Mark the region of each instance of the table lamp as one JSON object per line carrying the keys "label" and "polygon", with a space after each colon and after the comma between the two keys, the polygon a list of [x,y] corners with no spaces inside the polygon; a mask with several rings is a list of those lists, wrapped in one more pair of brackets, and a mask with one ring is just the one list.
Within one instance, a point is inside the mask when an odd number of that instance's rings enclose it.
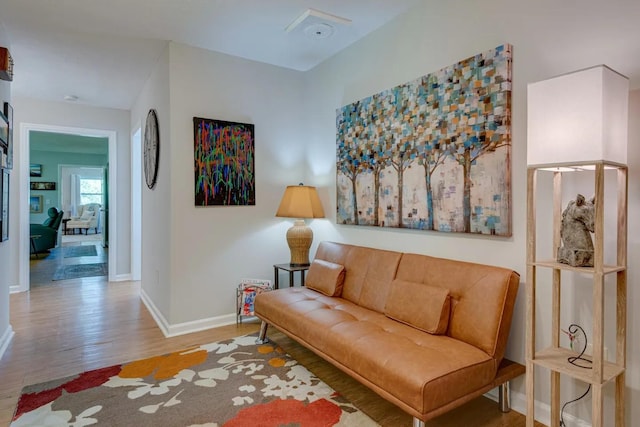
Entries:
{"label": "table lamp", "polygon": [[286,235],[291,254],[290,266],[309,266],[309,251],[313,238],[313,233],[310,227],[306,225],[304,218],[324,218],[324,212],[318,195],[315,187],[311,186],[306,186],[301,183],[297,186],[288,186],[285,191],[275,217],[296,218],[293,226],[289,228]]}

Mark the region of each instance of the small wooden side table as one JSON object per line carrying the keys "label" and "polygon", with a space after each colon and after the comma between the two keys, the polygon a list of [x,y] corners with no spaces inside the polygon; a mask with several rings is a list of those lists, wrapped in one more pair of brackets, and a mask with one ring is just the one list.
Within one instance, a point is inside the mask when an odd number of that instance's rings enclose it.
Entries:
{"label": "small wooden side table", "polygon": [[72,218],[64,218],[66,219],[62,219],[63,230],[62,230],[64,235],[67,235],[69,230],[68,231],[67,224],[71,219]]}
{"label": "small wooden side table", "polygon": [[289,272],[289,286],[292,287],[294,286],[294,273],[299,271],[301,280],[301,286],[305,286],[305,272],[309,269],[309,265],[303,266],[292,266],[288,263],[283,264],[274,264],[274,289],[279,289],[279,270],[284,270]]}

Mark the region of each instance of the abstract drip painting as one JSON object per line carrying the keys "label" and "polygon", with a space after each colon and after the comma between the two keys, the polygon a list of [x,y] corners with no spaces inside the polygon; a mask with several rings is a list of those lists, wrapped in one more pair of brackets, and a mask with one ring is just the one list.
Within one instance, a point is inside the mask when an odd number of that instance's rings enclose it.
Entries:
{"label": "abstract drip painting", "polygon": [[389,227],[508,236],[512,234],[511,205],[511,123],[512,47],[505,44],[419,78],[352,103],[337,110],[337,223],[344,224]]}
{"label": "abstract drip painting", "polygon": [[254,129],[254,125],[194,117],[194,161],[195,183],[195,206],[224,205],[255,205]]}

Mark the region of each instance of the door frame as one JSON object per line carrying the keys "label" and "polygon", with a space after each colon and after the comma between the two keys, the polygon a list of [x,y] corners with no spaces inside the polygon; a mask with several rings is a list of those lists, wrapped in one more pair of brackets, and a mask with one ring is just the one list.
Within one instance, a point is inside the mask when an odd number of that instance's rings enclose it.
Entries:
{"label": "door frame", "polygon": [[138,122],[131,134],[131,234],[131,280],[136,281],[141,281],[142,237],[142,182],[143,178],[142,171],[142,125]]}
{"label": "door frame", "polygon": [[20,229],[19,250],[19,262],[20,268],[18,286],[12,292],[28,291],[30,287],[29,269],[30,251],[29,202],[29,191],[30,135],[30,131],[38,131],[108,138],[108,154],[109,162],[108,166],[109,174],[108,182],[109,186],[108,193],[110,208],[108,213],[109,217],[108,224],[109,228],[110,248],[108,252],[108,281],[114,281],[116,274],[116,258],[115,250],[117,246],[117,219],[115,214],[117,210],[117,131],[28,123],[20,123],[20,136],[21,146],[24,150],[20,158],[20,169],[18,197],[20,201],[19,206]]}

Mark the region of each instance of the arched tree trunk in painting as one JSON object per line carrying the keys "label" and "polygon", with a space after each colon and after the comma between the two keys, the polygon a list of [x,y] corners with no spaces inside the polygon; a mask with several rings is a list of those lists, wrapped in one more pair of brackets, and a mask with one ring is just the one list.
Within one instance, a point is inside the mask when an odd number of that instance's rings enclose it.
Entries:
{"label": "arched tree trunk in painting", "polygon": [[359,217],[357,199],[357,174],[352,174],[354,176],[350,177],[352,184],[353,200],[352,207],[353,205],[354,217],[354,224],[357,225],[359,224]]}
{"label": "arched tree trunk in painting", "polygon": [[469,150],[465,150],[462,157],[463,175],[463,225],[465,234],[471,232],[471,178],[471,154]]}
{"label": "arched tree trunk in painting", "polygon": [[433,200],[432,177],[432,172],[429,167],[429,165],[425,163],[424,165],[425,173],[426,197],[426,205],[428,217],[427,216],[426,229],[429,230],[434,230],[434,220]]}
{"label": "arched tree trunk in painting", "polygon": [[379,213],[380,185],[380,174],[382,168],[378,166],[373,170],[374,178],[374,192],[375,190],[374,199],[374,225],[379,227],[380,223]]}
{"label": "arched tree trunk in painting", "polygon": [[[403,192],[404,170],[405,168],[400,166],[397,168],[398,174],[398,214],[398,227],[402,228],[404,227],[403,220],[403,196],[404,190]],[[399,164],[402,165],[402,159]]]}

